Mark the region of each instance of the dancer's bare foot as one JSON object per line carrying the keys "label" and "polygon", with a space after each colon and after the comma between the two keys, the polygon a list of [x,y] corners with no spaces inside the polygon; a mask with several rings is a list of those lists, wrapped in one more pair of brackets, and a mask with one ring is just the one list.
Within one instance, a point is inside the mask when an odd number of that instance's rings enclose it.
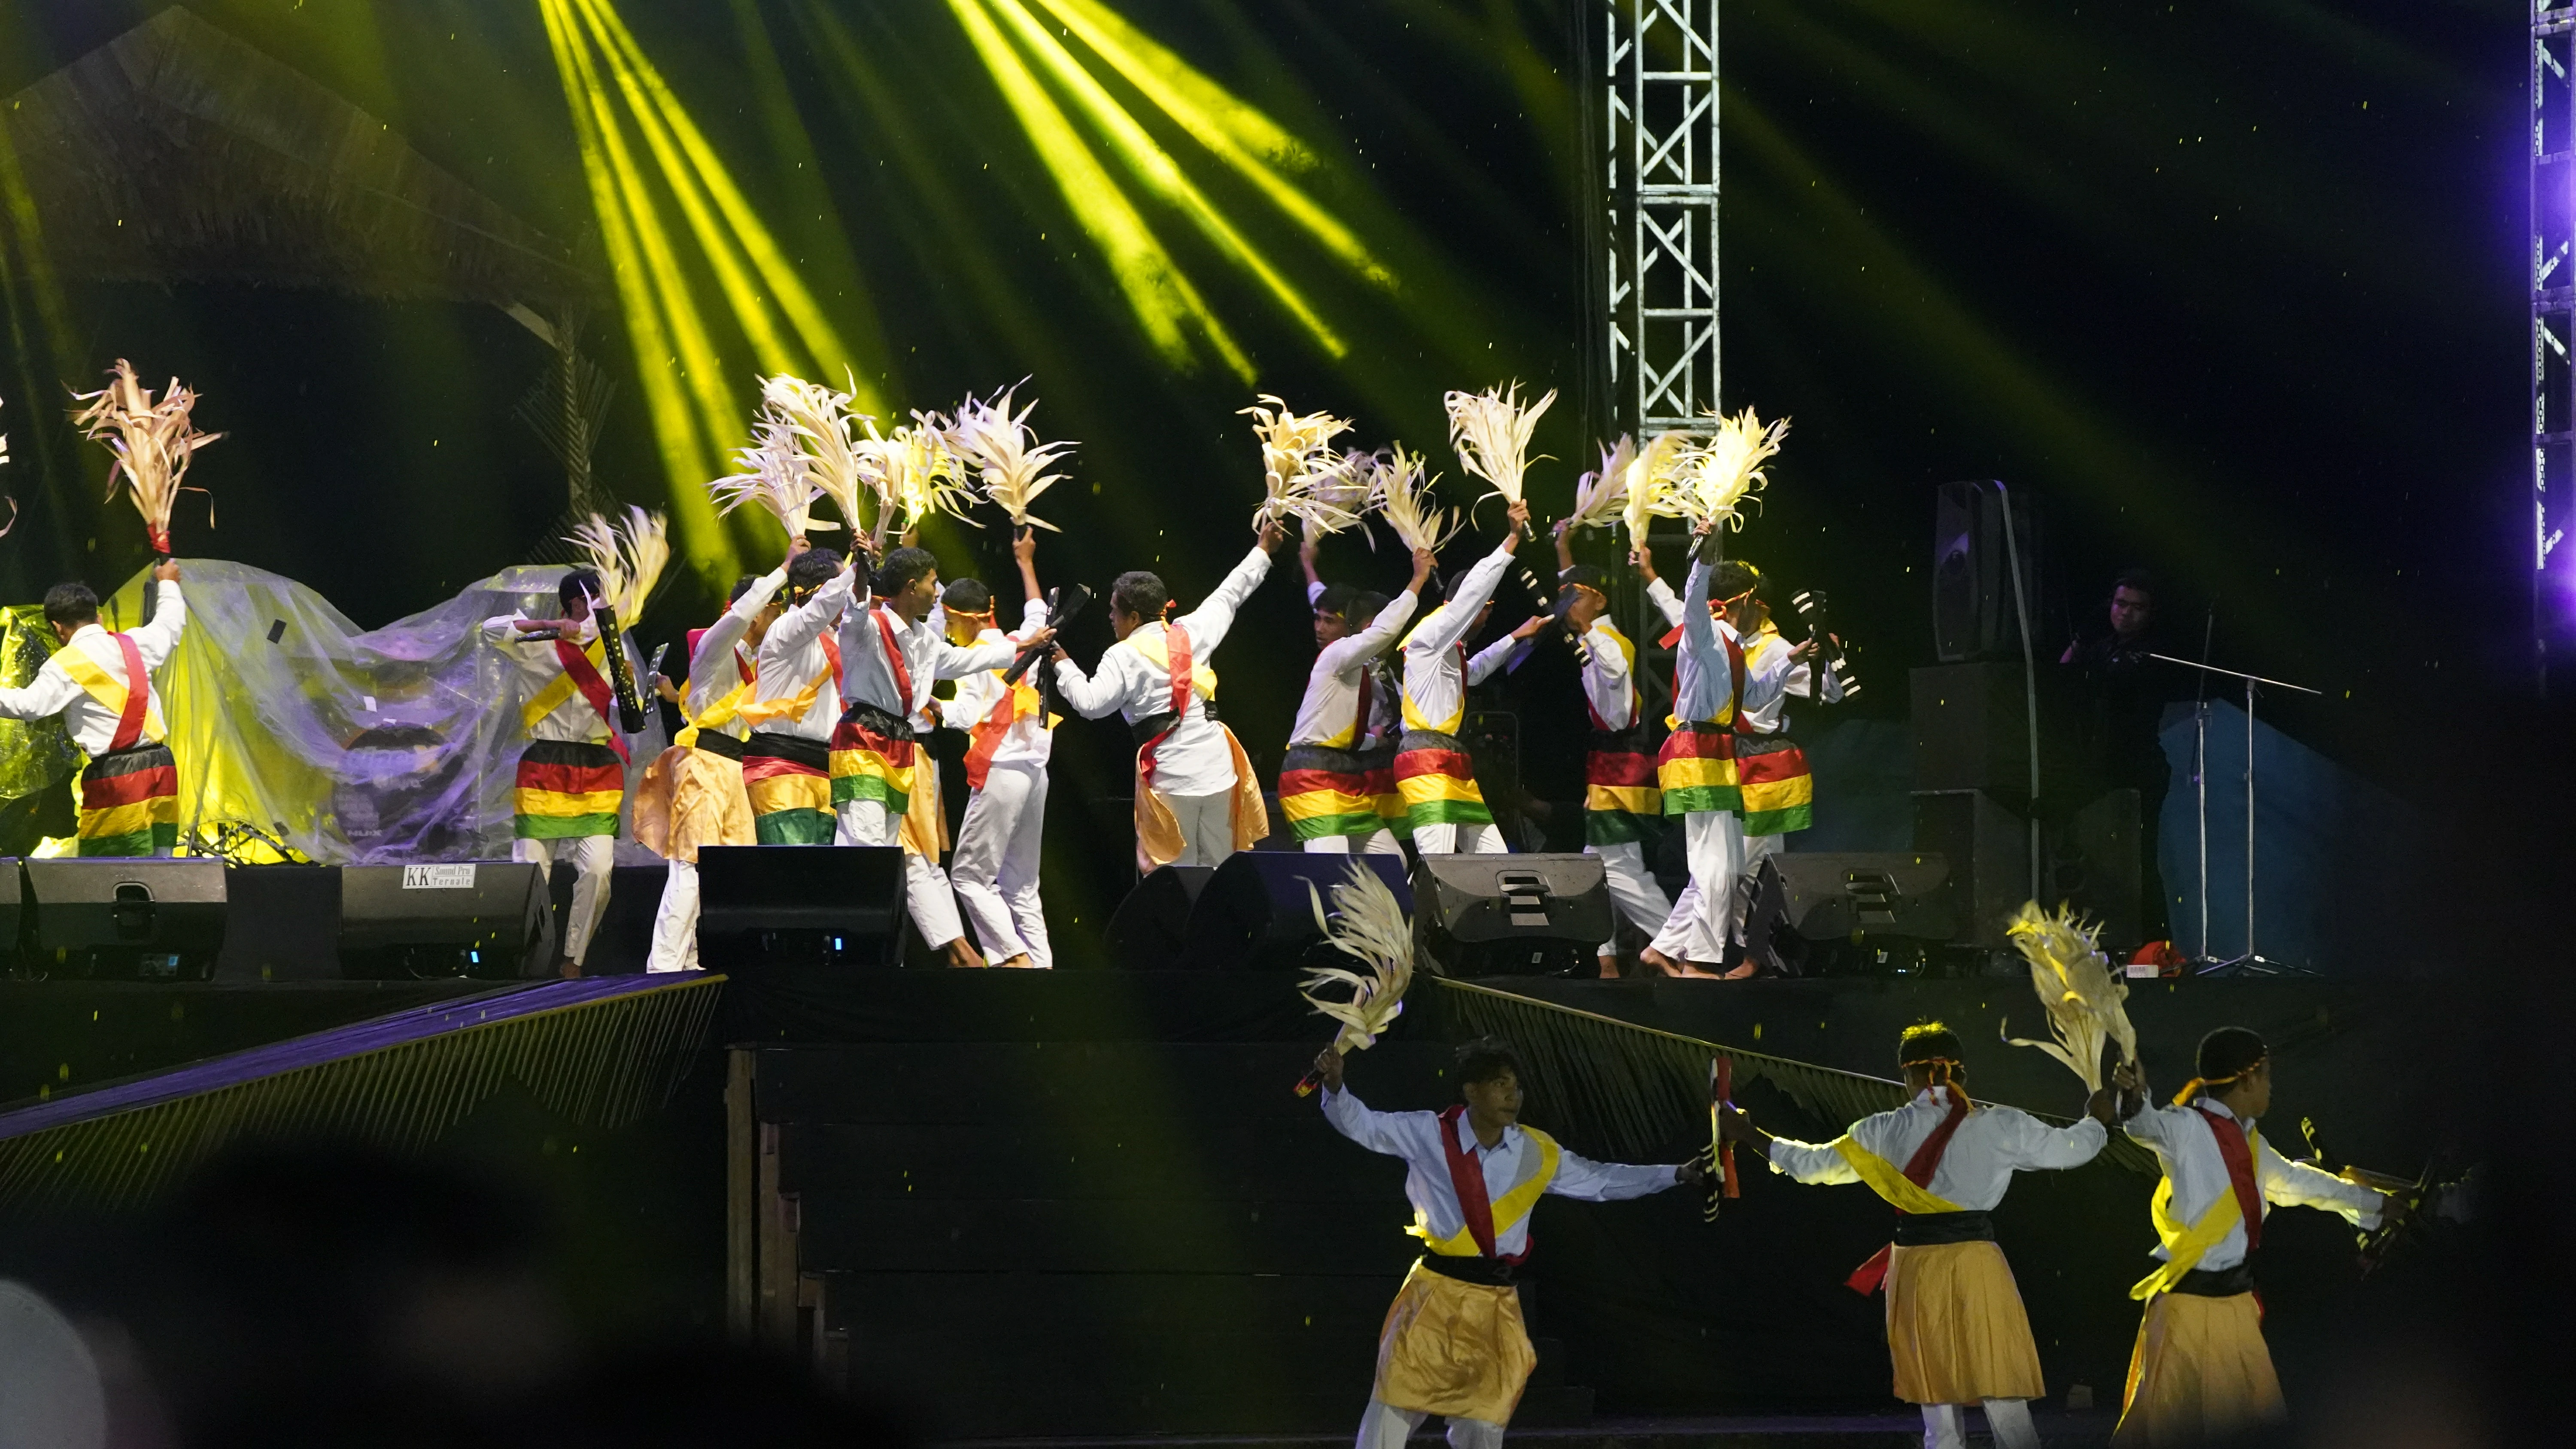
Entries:
{"label": "dancer's bare foot", "polygon": [[1702,969],[1696,964],[1671,957],[1649,946],[1641,954],[1641,960],[1667,977],[1702,979],[1716,979],[1716,973]]}
{"label": "dancer's bare foot", "polygon": [[944,948],[948,964],[952,968],[980,969],[986,967],[988,963],[974,945],[963,936],[951,940]]}
{"label": "dancer's bare foot", "polygon": [[1754,962],[1747,960],[1722,974],[1721,980],[1741,980],[1750,979],[1758,974],[1758,968]]}
{"label": "dancer's bare foot", "polygon": [[569,957],[559,959],[558,970],[559,977],[563,979],[578,979],[583,975],[579,963]]}
{"label": "dancer's bare foot", "polygon": [[1034,969],[1035,964],[1030,954],[1026,951],[990,964],[997,969]]}
{"label": "dancer's bare foot", "polygon": [[1621,975],[1620,958],[1614,954],[1604,953],[1597,956],[1598,972],[1600,979],[1618,979]]}

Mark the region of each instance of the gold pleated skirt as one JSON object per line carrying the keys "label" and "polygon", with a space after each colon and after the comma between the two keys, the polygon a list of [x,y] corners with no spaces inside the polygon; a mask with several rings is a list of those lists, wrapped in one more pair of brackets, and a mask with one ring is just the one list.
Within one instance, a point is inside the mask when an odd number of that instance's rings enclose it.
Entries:
{"label": "gold pleated skirt", "polygon": [[1535,1352],[1527,1335],[1517,1292],[1514,1288],[1463,1283],[1415,1264],[1390,1307],[1382,1330],[1372,1397],[1393,1407],[1435,1415],[1507,1424],[1535,1367]]}
{"label": "gold pleated skirt", "polygon": [[1993,1241],[1973,1241],[1917,1247],[1894,1246],[1886,1282],[1888,1332],[1896,1397],[1915,1404],[1972,1404],[1988,1398],[2037,1399],[2045,1396],[2043,1377],[2027,1316],[2005,1256]]}
{"label": "gold pleated skirt", "polygon": [[2287,1411],[2260,1324],[2260,1309],[2251,1292],[2222,1298],[2163,1292],[2148,1301],[2128,1378],[2123,1414],[2112,1441],[2116,1449],[2162,1449],[2203,1444],[2284,1420]]}
{"label": "gold pleated skirt", "polygon": [[674,746],[666,750],[649,765],[634,798],[634,823],[637,839],[662,857],[695,863],[701,845],[747,845],[756,843],[755,823],[740,762],[709,751]]}

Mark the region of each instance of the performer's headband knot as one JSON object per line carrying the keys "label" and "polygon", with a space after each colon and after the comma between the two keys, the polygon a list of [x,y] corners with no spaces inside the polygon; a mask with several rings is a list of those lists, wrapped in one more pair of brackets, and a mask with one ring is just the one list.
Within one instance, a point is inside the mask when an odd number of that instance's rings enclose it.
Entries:
{"label": "performer's headband knot", "polygon": [[2237,1073],[2216,1077],[2194,1077],[2187,1082],[2173,1100],[2175,1106],[2187,1105],[2205,1090],[2234,1083],[2268,1062],[2268,1054],[2240,1069]]}

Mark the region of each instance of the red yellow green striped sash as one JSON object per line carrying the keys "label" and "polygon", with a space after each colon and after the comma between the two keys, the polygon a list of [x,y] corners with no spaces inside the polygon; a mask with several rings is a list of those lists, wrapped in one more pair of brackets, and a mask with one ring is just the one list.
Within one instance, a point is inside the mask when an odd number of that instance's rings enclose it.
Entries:
{"label": "red yellow green striped sash", "polygon": [[749,741],[743,763],[745,790],[754,814],[755,837],[760,844],[828,845],[834,840],[835,826],[826,747],[820,742],[760,732]]}
{"label": "red yellow green striped sash", "polygon": [[616,835],[624,778],[624,766],[609,745],[589,742],[537,740],[529,743],[518,760],[514,792],[514,835],[524,839],[550,839]]}
{"label": "red yellow green striped sash", "polygon": [[180,808],[174,758],[166,745],[155,742],[97,758],[83,771],[77,836],[81,856],[144,856],[175,847]]}
{"label": "red yellow green striped sash", "polygon": [[833,807],[856,801],[878,801],[890,818],[906,815],[913,790],[918,749],[909,734],[897,735],[878,726],[892,719],[882,712],[862,707],[846,712],[832,737],[829,760],[830,797]]}
{"label": "red yellow green striped sash", "polygon": [[1365,757],[1356,752],[1322,745],[1294,745],[1288,749],[1278,781],[1279,806],[1294,838],[1301,841],[1339,836],[1366,837],[1388,826],[1378,807],[1381,797],[1395,794],[1394,772],[1386,756]]}
{"label": "red yellow green striped sash", "polygon": [[1491,823],[1492,817],[1475,780],[1472,757],[1453,736],[1434,731],[1410,731],[1395,759],[1393,770],[1398,794],[1405,805],[1407,829],[1443,824],[1478,825]]}
{"label": "red yellow green striped sash", "polygon": [[1740,790],[1733,753],[1734,736],[1726,726],[1701,721],[1679,725],[1664,743],[1659,757],[1658,776],[1664,814],[1670,816],[1740,809]]}

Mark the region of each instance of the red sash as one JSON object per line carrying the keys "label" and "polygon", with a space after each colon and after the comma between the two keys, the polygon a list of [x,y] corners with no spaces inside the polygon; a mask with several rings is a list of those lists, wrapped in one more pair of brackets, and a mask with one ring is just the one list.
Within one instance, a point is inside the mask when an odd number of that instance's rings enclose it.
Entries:
{"label": "red sash", "polygon": [[[595,711],[608,731],[608,743],[623,763],[629,761],[628,746],[616,727],[616,705],[612,688],[581,647],[569,640],[559,638],[554,641],[559,663],[584,699]],[[617,641],[608,641],[603,647],[620,647]]]}
{"label": "red sash", "polygon": [[1141,780],[1150,785],[1154,773],[1159,745],[1180,723],[1192,693],[1194,668],[1190,640],[1185,628],[1175,623],[1166,625],[1166,657],[1171,681],[1170,710],[1172,724],[1143,744],[1139,749],[1138,766]]}
{"label": "red sash", "polygon": [[[871,611],[879,631],[888,668],[901,702],[893,713],[909,722],[914,711],[913,686],[889,610],[880,607]],[[839,662],[836,650],[834,657],[836,670]]]}
{"label": "red sash", "polygon": [[1458,1130],[1466,1105],[1456,1103],[1439,1114],[1442,1144],[1453,1187],[1468,1231],[1484,1256],[1515,1264],[1527,1258],[1527,1246],[1522,1253],[1502,1259],[1496,1252],[1495,1230],[1481,1161],[1472,1150],[1460,1147]]}
{"label": "red sash", "polygon": [[2194,1108],[2208,1124],[2227,1171],[2241,1210],[2249,1257],[2260,1245],[2263,1217],[2263,1203],[2250,1149],[2240,1120],[2209,1112],[2195,1103]]}
{"label": "red sash", "polygon": [[109,748],[111,754],[131,749],[137,742],[145,719],[150,689],[149,677],[136,643],[126,633],[114,633],[109,636],[118,644],[127,673],[127,696]]}
{"label": "red sash", "polygon": [[1355,711],[1349,746],[1354,751],[1363,749],[1369,732],[1373,699],[1372,693],[1375,670],[1372,664],[1363,664],[1358,684]]}
{"label": "red sash", "polygon": [[[1911,1156],[1902,1170],[1902,1175],[1916,1186],[1926,1190],[1958,1127],[1968,1113],[1968,1102],[1963,1090],[1956,1082],[1944,1084],[1949,1106],[1944,1118]],[[1878,1291],[1893,1259],[1891,1244],[1882,1248],[1846,1280],[1846,1286],[1866,1297]]]}
{"label": "red sash", "polygon": [[1018,689],[1005,684],[1001,698],[987,716],[972,728],[970,748],[965,759],[965,771],[971,789],[981,791],[988,777],[991,761],[1018,716]]}

